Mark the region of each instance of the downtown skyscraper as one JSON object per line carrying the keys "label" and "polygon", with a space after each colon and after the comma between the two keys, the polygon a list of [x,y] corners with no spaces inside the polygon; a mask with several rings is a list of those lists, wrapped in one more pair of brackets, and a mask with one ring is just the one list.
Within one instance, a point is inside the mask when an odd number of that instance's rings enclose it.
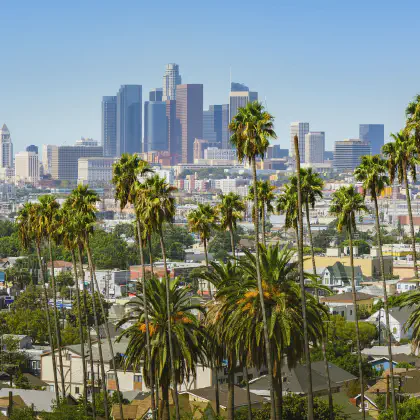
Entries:
{"label": "downtown skyscraper", "polygon": [[371,152],[373,155],[382,153],[382,147],[384,144],[384,124],[359,124],[359,139],[362,141],[366,141],[370,143],[371,147]]}
{"label": "downtown skyscraper", "polygon": [[309,132],[309,123],[305,122],[294,122],[290,124],[290,146],[289,153],[290,157],[295,158],[294,138],[296,134],[298,136],[298,140],[300,160],[301,163],[305,162],[305,137]]}
{"label": "downtown skyscraper", "polygon": [[220,148],[226,149],[229,141],[228,123],[229,119],[229,104],[224,104],[222,105],[210,105],[208,110],[203,111],[203,139],[210,141],[208,142],[218,143]]}
{"label": "downtown skyscraper", "polygon": [[119,156],[124,153],[134,154],[142,152],[142,85],[122,85],[117,95],[117,140],[116,155]]}
{"label": "downtown skyscraper", "polygon": [[193,163],[194,142],[196,138],[201,139],[203,135],[203,84],[184,84],[177,86],[176,111],[176,118],[179,124],[179,135],[181,150],[181,163]]}
{"label": "downtown skyscraper", "polygon": [[104,149],[104,156],[109,157],[113,157],[117,156],[117,96],[104,96],[102,100],[102,145]]}
{"label": "downtown skyscraper", "polygon": [[171,63],[166,65],[165,73],[163,77],[163,101],[170,100],[176,100],[176,87],[182,83],[181,75],[179,73],[179,68],[178,64]]}
{"label": "downtown skyscraper", "polygon": [[10,132],[5,123],[0,130],[0,168],[13,168],[13,145],[11,139]]}

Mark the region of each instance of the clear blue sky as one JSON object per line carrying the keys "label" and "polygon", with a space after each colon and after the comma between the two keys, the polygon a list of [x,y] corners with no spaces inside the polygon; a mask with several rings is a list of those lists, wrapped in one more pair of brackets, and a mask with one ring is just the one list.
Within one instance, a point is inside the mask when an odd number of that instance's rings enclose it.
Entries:
{"label": "clear blue sky", "polygon": [[276,117],[276,128],[282,147],[289,147],[288,124],[293,120],[309,121],[312,129],[326,131],[327,148],[331,149],[333,142],[348,137],[358,137],[358,123],[385,123],[385,133],[399,130],[404,122],[404,106],[420,89],[420,56],[418,47],[420,2],[411,0],[402,2],[385,0],[354,1],[292,0],[241,1],[233,0],[191,1],[134,0],[12,1],[2,0],[0,26],[0,124],[6,122],[12,134],[16,153],[30,143],[71,144],[81,136],[100,139],[101,96],[115,94],[121,84],[142,84],[144,97],[150,88],[160,87],[165,64],[173,61],[179,64],[184,83],[204,83],[204,105],[226,103],[228,98],[230,66],[233,81],[244,82],[266,100],[268,110]]}

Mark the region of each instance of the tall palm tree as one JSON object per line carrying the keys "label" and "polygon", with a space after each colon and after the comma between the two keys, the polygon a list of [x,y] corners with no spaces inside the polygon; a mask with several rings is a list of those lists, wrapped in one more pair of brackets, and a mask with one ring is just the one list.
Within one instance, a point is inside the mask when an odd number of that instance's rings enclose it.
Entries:
{"label": "tall palm tree", "polygon": [[[239,108],[238,112],[229,125],[229,129],[232,131],[231,142],[236,147],[238,160],[241,162],[248,160],[252,167],[253,182],[254,188],[254,209],[258,209],[258,203],[256,159],[259,157],[263,159],[269,144],[269,140],[277,137],[273,127],[274,117],[265,110],[261,103],[255,102],[250,102],[243,108]],[[269,343],[269,335],[261,277],[257,263],[257,277],[260,303],[262,312],[265,342],[265,349],[267,361],[268,377],[271,400],[274,402],[273,375],[271,351]],[[254,217],[256,259],[259,260],[259,227],[258,218]],[[275,420],[275,409],[274,404],[271,404],[271,420]]]}
{"label": "tall palm tree", "polygon": [[238,194],[231,192],[225,195],[221,194],[221,203],[219,204],[218,209],[220,220],[220,225],[221,229],[225,230],[229,230],[231,243],[232,255],[235,259],[235,246],[234,233],[236,229],[238,221],[242,220],[245,209],[245,205]]}
{"label": "tall palm tree", "polygon": [[[254,211],[254,217],[258,217],[261,222],[262,230],[262,243],[266,246],[266,227],[265,225],[266,221],[265,219],[268,214],[274,211],[273,202],[275,198],[273,191],[276,188],[268,181],[261,181],[261,180],[257,182],[257,193],[258,211],[256,216]],[[249,187],[249,193],[248,198],[250,201],[254,201],[253,186]]]}
{"label": "tall palm tree", "polygon": [[284,225],[285,229],[293,229],[295,233],[296,237],[296,244],[298,241],[298,226],[297,203],[297,187],[296,189],[297,182],[296,177],[289,177],[290,182],[284,185],[283,192],[277,196],[276,209],[277,212],[285,215],[285,221]]}
{"label": "tall palm tree", "polygon": [[405,130],[404,130],[408,135],[413,134],[418,154],[420,151],[420,94],[418,94],[408,105],[406,109],[406,114],[407,120]]}
{"label": "tall palm tree", "polygon": [[80,224],[72,208],[70,199],[67,199],[61,210],[59,233],[60,241],[71,254],[76,293],[76,302],[79,319],[79,336],[81,348],[82,367],[83,379],[83,398],[87,415],[88,400],[87,395],[87,384],[88,386],[87,369],[85,351],[85,339],[83,330],[84,322],[84,317],[82,312],[80,296],[80,288],[78,272],[76,260],[76,252],[78,245],[78,237],[80,234]]}
{"label": "tall palm tree", "polygon": [[305,287],[305,281],[303,267],[303,220],[302,207],[303,203],[302,188],[299,147],[298,136],[294,135],[294,143],[296,166],[296,171],[298,207],[297,211],[298,219],[298,249],[299,271],[300,285],[302,289],[301,301],[303,321],[304,335],[305,356],[308,379],[308,416],[309,420],[313,420],[314,418],[313,396],[312,381],[312,372],[310,355],[309,340],[307,316],[307,311],[306,294],[304,293]]}
{"label": "tall palm tree", "polygon": [[[125,368],[143,369],[146,384],[150,387],[150,373],[152,370],[158,378],[162,389],[162,404],[159,411],[162,419],[169,420],[169,396],[171,380],[175,390],[177,385],[195,374],[197,363],[205,363],[205,353],[202,345],[204,336],[198,319],[194,313],[203,312],[203,307],[198,304],[191,303],[190,288],[180,287],[180,280],[176,279],[170,282],[153,277],[144,285],[148,296],[147,300],[150,328],[152,350],[150,360],[146,347],[146,337],[144,301],[140,296],[133,299],[127,304],[130,310],[123,319],[119,321],[119,325],[127,323],[132,324],[121,335],[117,340],[128,337],[129,341],[123,361]],[[168,294],[169,295],[170,306],[166,301]],[[170,318],[172,323],[167,323]]]}
{"label": "tall palm tree", "polygon": [[[142,222],[141,217],[143,212],[141,206],[144,202],[140,194],[141,186],[139,180],[140,177],[145,177],[153,172],[148,163],[142,160],[136,155],[123,154],[119,160],[113,166],[113,182],[115,186],[115,198],[119,201],[121,212],[129,203],[135,207],[136,223],[136,227],[138,235],[138,244],[140,259],[140,263],[142,267],[143,286],[146,280],[146,272],[144,258],[144,241],[142,231]],[[150,373],[151,404],[153,419],[156,420],[155,388],[153,372]],[[147,309],[147,294],[143,290],[143,295],[145,311],[145,322],[147,333],[149,330],[149,325]],[[150,353],[151,349],[150,344],[150,335],[149,332],[146,336],[147,351]]]}
{"label": "tall palm tree", "polygon": [[[390,370],[391,384],[394,384],[394,372],[393,372],[391,331],[390,330],[389,311],[386,284],[384,261],[382,249],[382,240],[380,226],[378,202],[378,197],[390,183],[389,177],[387,175],[387,162],[378,155],[368,156],[362,156],[360,165],[356,169],[354,174],[356,180],[363,183],[363,195],[369,194],[374,204],[376,231],[378,246],[380,261],[381,274],[383,286],[385,319],[386,319],[386,331],[388,340],[388,355],[390,363]],[[397,420],[397,411],[395,393],[395,388],[393,385],[391,389],[393,413],[394,420]]]}
{"label": "tall palm tree", "polygon": [[175,199],[172,194],[176,191],[176,188],[169,185],[164,178],[155,175],[147,179],[144,183],[142,198],[146,203],[143,207],[143,213],[144,220],[151,224],[159,236],[165,275],[166,287],[166,302],[167,308],[166,313],[168,317],[167,321],[168,325],[170,360],[171,365],[172,381],[174,388],[174,396],[176,420],[180,420],[180,413],[177,384],[174,359],[175,355],[172,337],[172,319],[170,316],[171,311],[170,290],[170,283],[167,264],[166,253],[166,248],[163,233],[163,227],[164,223],[173,221],[175,213]]}
{"label": "tall palm tree", "polygon": [[59,363],[61,382],[61,394],[64,399],[66,394],[65,386],[65,382],[63,366],[62,350],[61,333],[59,320],[59,316],[57,308],[57,295],[54,268],[54,261],[52,248],[52,244],[58,228],[59,226],[59,212],[60,206],[53,195],[44,195],[39,198],[39,209],[40,227],[45,233],[51,267],[51,282],[53,294],[53,311]]}
{"label": "tall palm tree", "polygon": [[47,322],[49,343],[51,348],[54,383],[54,388],[57,402],[60,398],[58,382],[56,360],[55,347],[52,330],[46,285],[47,279],[45,268],[41,255],[41,246],[44,236],[40,224],[39,212],[40,208],[39,204],[26,202],[18,214],[17,220],[18,228],[18,233],[20,241],[24,249],[28,249],[34,243],[36,250],[39,266],[41,270],[44,296],[44,300]]}
{"label": "tall palm tree", "polygon": [[[382,149],[384,155],[387,159],[388,169],[391,185],[396,177],[400,183],[404,183],[406,191],[406,197],[410,226],[410,232],[412,244],[412,254],[414,265],[414,272],[416,280],[419,279],[416,250],[416,245],[413,220],[411,204],[410,189],[408,178],[408,172],[411,176],[414,183],[416,180],[416,165],[419,163],[418,154],[413,135],[412,137],[403,130],[398,133],[391,133],[393,141],[385,144]],[[417,289],[419,286],[419,282],[417,281]]]}
{"label": "tall palm tree", "polygon": [[340,233],[344,227],[347,231],[350,249],[351,280],[353,304],[355,312],[355,319],[356,337],[360,379],[361,393],[361,403],[363,420],[365,419],[364,400],[364,383],[362,363],[362,356],[360,343],[359,322],[358,310],[355,283],[354,269],[353,246],[353,236],[356,229],[356,214],[363,212],[367,212],[368,210],[364,203],[364,199],[362,195],[356,192],[353,185],[346,187],[340,187],[333,195],[332,203],[330,209],[330,213],[336,216],[338,220],[337,229]]}

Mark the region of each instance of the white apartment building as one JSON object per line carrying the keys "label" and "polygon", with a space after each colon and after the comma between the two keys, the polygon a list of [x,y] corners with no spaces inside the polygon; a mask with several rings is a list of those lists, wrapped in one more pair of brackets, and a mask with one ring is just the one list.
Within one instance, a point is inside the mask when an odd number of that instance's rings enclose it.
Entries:
{"label": "white apartment building", "polygon": [[292,122],[290,125],[290,143],[289,156],[293,158],[295,155],[294,138],[296,134],[298,137],[300,160],[301,163],[305,162],[305,137],[309,132],[309,123],[305,122]]}
{"label": "white apartment building", "polygon": [[[120,297],[124,295],[123,290],[126,290],[130,281],[130,270],[119,270],[115,269],[113,270],[96,270],[95,272],[97,283],[98,281],[99,292],[103,294],[107,298],[116,298]],[[89,269],[85,273],[85,281],[88,285],[88,289],[90,289],[91,278]],[[96,289],[96,283],[95,285],[95,291]]]}
{"label": "white apartment building", "polygon": [[204,150],[204,159],[215,160],[224,160],[233,161],[237,160],[237,154],[236,149],[222,149],[215,147],[210,147]]}
{"label": "white apartment building", "polygon": [[175,179],[174,174],[174,170],[172,169],[155,169],[155,173],[161,177],[167,180],[165,181],[171,185],[174,185]]}
{"label": "white apartment building", "polygon": [[15,183],[23,182],[35,184],[39,182],[39,160],[38,155],[34,152],[24,152],[20,152],[15,155]]}
{"label": "white apartment building", "polygon": [[83,185],[102,184],[110,183],[112,179],[113,165],[116,161],[116,159],[111,157],[84,157],[78,159],[78,183]]}
{"label": "white apartment building", "polygon": [[325,139],[325,132],[310,132],[305,135],[305,158],[304,162],[309,164],[313,163],[318,164],[324,164]]}
{"label": "white apartment building", "polygon": [[245,187],[247,192],[248,192],[248,190],[249,180],[244,179],[240,178],[229,178],[229,177],[225,179],[216,180],[215,184],[215,188],[221,190],[223,194],[227,194],[231,192],[233,192],[239,194],[239,193],[238,189],[241,187]]}

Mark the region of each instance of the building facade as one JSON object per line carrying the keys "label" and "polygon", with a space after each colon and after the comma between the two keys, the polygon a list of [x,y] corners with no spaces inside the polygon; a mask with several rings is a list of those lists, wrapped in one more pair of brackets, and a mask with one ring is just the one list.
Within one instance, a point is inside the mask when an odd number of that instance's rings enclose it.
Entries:
{"label": "building facade", "polygon": [[221,160],[227,160],[231,161],[237,159],[237,153],[236,149],[222,149],[215,147],[208,147],[208,148],[204,150],[204,159]]}
{"label": "building facade", "polygon": [[296,134],[298,136],[298,140],[300,159],[301,163],[305,162],[305,137],[309,132],[309,123],[305,122],[292,122],[290,125],[290,146],[289,153],[290,157],[294,158],[295,156],[294,138]]}
{"label": "building facade", "polygon": [[126,153],[133,154],[142,152],[142,85],[122,85],[117,95],[117,143],[116,152],[117,156],[121,156],[121,154]]}
{"label": "building facade", "polygon": [[371,146],[369,142],[363,141],[359,139],[346,139],[343,141],[336,141],[334,147],[334,168],[338,171],[346,172],[353,171],[360,164],[362,155],[371,155]]}
{"label": "building facade", "polygon": [[51,174],[52,166],[52,151],[55,146],[51,145],[43,145],[42,148],[42,158],[43,170],[44,174]]}
{"label": "building facade", "polygon": [[170,100],[176,100],[176,92],[177,86],[182,83],[181,75],[179,73],[179,65],[174,63],[170,63],[166,65],[165,73],[163,77],[163,101]]}
{"label": "building facade", "polygon": [[5,123],[0,130],[0,168],[13,168],[13,145],[11,139],[10,132]]}
{"label": "building facade", "polygon": [[103,146],[52,146],[51,165],[51,174],[52,178],[60,181],[64,180],[76,182],[78,179],[78,161],[80,158],[93,157],[103,157]]}
{"label": "building facade", "polygon": [[84,157],[78,159],[78,183],[84,185],[100,185],[109,184],[112,180],[113,169],[113,165],[117,159],[109,157]]}
{"label": "building facade", "polygon": [[362,141],[369,142],[371,146],[371,152],[373,155],[382,153],[382,147],[384,144],[384,124],[359,124],[359,139]]}
{"label": "building facade", "polygon": [[193,146],[195,138],[202,138],[203,130],[203,84],[184,84],[177,86],[176,117],[179,123],[179,135],[181,150],[181,163],[193,163]]}
{"label": "building facade", "polygon": [[20,152],[15,155],[15,182],[22,182],[34,184],[37,184],[39,180],[39,163],[38,154],[33,152]]}
{"label": "building facade", "polygon": [[166,102],[160,101],[146,101],[144,104],[144,151],[168,151],[168,132],[166,110]]}
{"label": "building facade", "polygon": [[150,90],[149,95],[149,101],[156,101],[160,102],[163,101],[163,89],[161,88],[154,88]]}
{"label": "building facade", "polygon": [[325,132],[310,132],[305,135],[305,163],[324,163],[325,139]]}
{"label": "building facade", "polygon": [[204,139],[214,143],[219,143],[219,147],[223,148],[223,144],[228,145],[229,135],[228,125],[229,123],[229,107],[228,103],[223,105],[210,105],[208,110],[203,111],[203,137]]}
{"label": "building facade", "polygon": [[38,146],[34,145],[30,145],[26,147],[25,151],[28,152],[33,152],[37,154],[38,154]]}
{"label": "building facade", "polygon": [[104,156],[113,157],[117,156],[117,96],[104,96],[102,100],[102,145],[104,149]]}
{"label": "building facade", "polygon": [[166,125],[167,129],[168,149],[171,159],[172,166],[181,162],[180,133],[179,121],[177,119],[176,100],[166,100]]}

